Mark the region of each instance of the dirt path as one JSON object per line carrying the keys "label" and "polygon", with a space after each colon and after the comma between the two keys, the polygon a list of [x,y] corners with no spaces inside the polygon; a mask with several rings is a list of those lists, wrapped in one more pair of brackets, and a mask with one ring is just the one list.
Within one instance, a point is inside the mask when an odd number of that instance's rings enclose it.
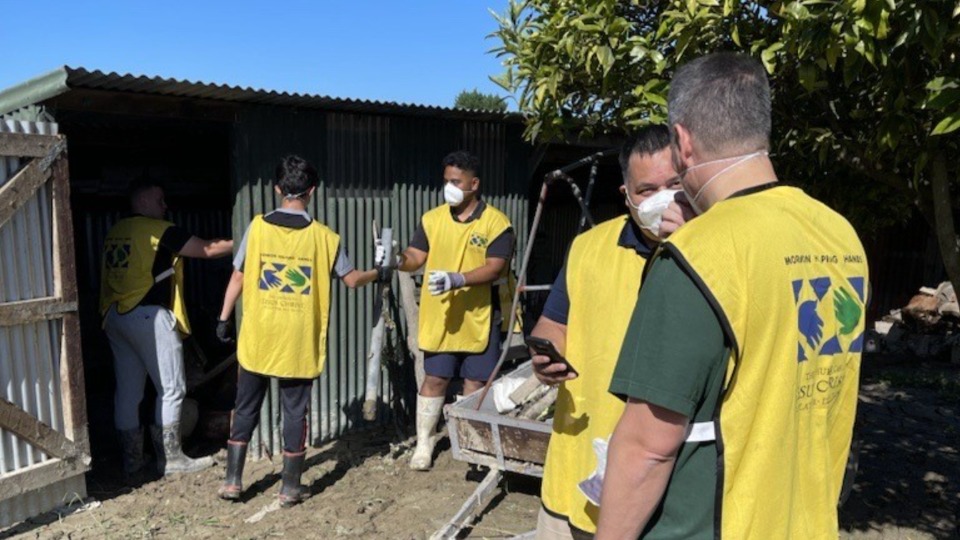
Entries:
{"label": "dirt path", "polygon": [[[193,477],[151,480],[137,489],[123,487],[118,478],[105,472],[110,465],[102,462],[88,478],[90,495],[100,502],[91,509],[59,519],[55,514],[32,520],[0,534],[0,538],[80,539],[85,538],[367,538],[420,539],[428,537],[451,517],[476,486],[481,474],[467,478],[468,465],[452,460],[448,448],[442,451],[433,472],[420,473],[408,470],[409,448],[391,443],[391,433],[375,432],[354,435],[310,452],[304,481],[311,486],[314,497],[294,509],[269,511],[275,504],[280,464],[264,461],[248,464],[245,477],[251,494],[245,501],[233,504],[220,501],[213,495],[223,476],[221,466]],[[917,379],[915,370],[895,369],[870,372],[865,378],[861,401],[861,434],[864,444],[860,454],[860,475],[841,517],[844,539],[857,540],[960,539],[957,529],[960,485],[960,423],[958,401],[960,382],[957,370]],[[538,506],[539,481],[510,475],[504,493],[491,502],[490,509],[465,536],[472,538],[507,538],[534,528]]]}

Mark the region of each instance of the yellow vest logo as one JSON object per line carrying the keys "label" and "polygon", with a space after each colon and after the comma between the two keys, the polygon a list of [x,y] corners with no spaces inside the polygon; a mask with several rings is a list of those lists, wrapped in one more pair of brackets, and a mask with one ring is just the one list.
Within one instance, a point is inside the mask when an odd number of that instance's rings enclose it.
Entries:
{"label": "yellow vest logo", "polygon": [[862,353],[863,332],[854,335],[864,314],[865,292],[865,279],[861,277],[848,277],[845,283],[833,283],[829,276],[811,279],[800,279],[792,282],[793,292],[798,312],[800,339],[798,343],[798,362],[821,356],[831,356],[844,353]]}
{"label": "yellow vest logo", "polygon": [[259,289],[265,291],[277,291],[281,293],[309,295],[312,272],[311,265],[292,265],[275,261],[261,260],[261,269],[259,283]]}
{"label": "yellow vest logo", "polygon": [[486,248],[488,243],[487,237],[478,234],[474,233],[470,235],[469,244],[475,247],[482,248]]}
{"label": "yellow vest logo", "polygon": [[124,268],[128,268],[131,249],[131,243],[107,243],[104,250],[104,264],[108,270]]}

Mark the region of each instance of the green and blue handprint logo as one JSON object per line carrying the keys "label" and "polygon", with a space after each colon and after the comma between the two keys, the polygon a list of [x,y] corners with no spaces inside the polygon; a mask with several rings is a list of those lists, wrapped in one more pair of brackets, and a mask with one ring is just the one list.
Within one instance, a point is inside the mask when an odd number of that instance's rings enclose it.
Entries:
{"label": "green and blue handprint logo", "polygon": [[845,353],[857,353],[862,351],[863,331],[856,332],[864,315],[865,291],[865,279],[861,277],[848,277],[844,283],[833,283],[830,277],[792,281],[793,292],[798,312],[798,328],[800,336],[798,343],[798,361],[802,362],[817,356],[827,356]]}
{"label": "green and blue handprint logo", "polygon": [[259,289],[266,291],[277,291],[283,293],[309,295],[312,269],[309,265],[291,265],[283,263],[270,261],[261,261],[261,267],[259,283]]}

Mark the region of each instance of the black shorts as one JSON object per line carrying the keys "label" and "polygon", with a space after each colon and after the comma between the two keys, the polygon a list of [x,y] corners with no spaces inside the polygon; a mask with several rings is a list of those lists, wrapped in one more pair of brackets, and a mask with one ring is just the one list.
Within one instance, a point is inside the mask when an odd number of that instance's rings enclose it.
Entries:
{"label": "black shorts", "polygon": [[485,382],[491,375],[499,359],[501,339],[500,322],[495,322],[491,327],[487,349],[480,353],[438,353],[424,352],[424,368],[426,374],[438,377],[447,378],[459,377],[465,379]]}

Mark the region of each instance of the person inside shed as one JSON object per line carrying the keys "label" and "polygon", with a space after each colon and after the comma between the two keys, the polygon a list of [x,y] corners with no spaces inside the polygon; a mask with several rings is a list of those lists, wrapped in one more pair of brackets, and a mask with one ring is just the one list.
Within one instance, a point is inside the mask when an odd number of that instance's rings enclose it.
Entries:
{"label": "person inside shed", "polygon": [[183,453],[181,445],[181,409],[186,390],[183,362],[182,339],[190,334],[183,293],[183,257],[211,259],[230,255],[234,241],[227,239],[204,240],[163,219],[167,209],[164,190],[157,181],[144,175],[133,182],[128,193],[132,215],[117,222],[105,237],[101,271],[100,315],[113,354],[116,379],[114,418],[121,442],[123,470],[129,477],[143,468],[143,434],[139,419],[139,406],[144,394],[145,379],[149,376],[157,391],[155,423],[150,429],[157,456],[156,466],[160,474],[195,472],[214,464],[211,457],[192,459]]}
{"label": "person inside shed", "polygon": [[501,335],[508,320],[512,283],[509,264],[513,254],[515,237],[509,217],[480,198],[480,160],[468,151],[456,151],[446,156],[441,163],[444,182],[444,204],[425,213],[408,246],[399,256],[398,269],[411,273],[425,266],[426,278],[421,293],[418,332],[419,347],[424,353],[425,378],[417,398],[417,443],[410,462],[411,469],[427,471],[431,468],[436,437],[435,432],[450,381],[457,376],[464,379],[463,391],[465,395],[481,389],[496,366],[500,353]]}
{"label": "person inside shed", "polygon": [[620,190],[629,213],[599,224],[574,238],[565,263],[552,287],[541,317],[531,334],[551,341],[578,373],[569,372],[565,366],[533,352],[532,361],[536,375],[543,384],[559,385],[541,492],[542,501],[536,536],[540,540],[591,538],[596,531],[599,509],[577,486],[598,467],[592,441],[609,438],[624,407],[622,401],[608,393],[607,389],[639,290],[644,269],[660,239],[677,229],[692,212],[663,215],[679,192],[679,179],[672,160],[669,129],[661,125],[652,125],[639,130],[624,142],[619,159],[623,180]]}
{"label": "person inside shed", "polygon": [[[238,500],[242,492],[242,475],[249,441],[259,421],[261,406],[272,377],[278,378],[283,412],[283,468],[279,501],[284,508],[301,502],[308,494],[300,482],[305,459],[306,421],[313,382],[322,373],[326,358],[332,277],[336,277],[351,289],[377,281],[390,281],[393,270],[380,264],[374,269],[361,271],[354,268],[341,237],[325,225],[313,219],[306,211],[318,182],[318,174],[312,165],[298,155],[288,155],[276,166],[274,191],[281,200],[281,207],[264,215],[257,215],[248,226],[234,260],[234,270],[227,288],[217,328],[217,338],[224,342],[232,342],[230,318],[238,298],[243,294],[243,316],[238,339],[238,386],[227,451],[226,477],[217,494],[224,500]],[[375,260],[382,264],[385,250],[378,245]]]}

